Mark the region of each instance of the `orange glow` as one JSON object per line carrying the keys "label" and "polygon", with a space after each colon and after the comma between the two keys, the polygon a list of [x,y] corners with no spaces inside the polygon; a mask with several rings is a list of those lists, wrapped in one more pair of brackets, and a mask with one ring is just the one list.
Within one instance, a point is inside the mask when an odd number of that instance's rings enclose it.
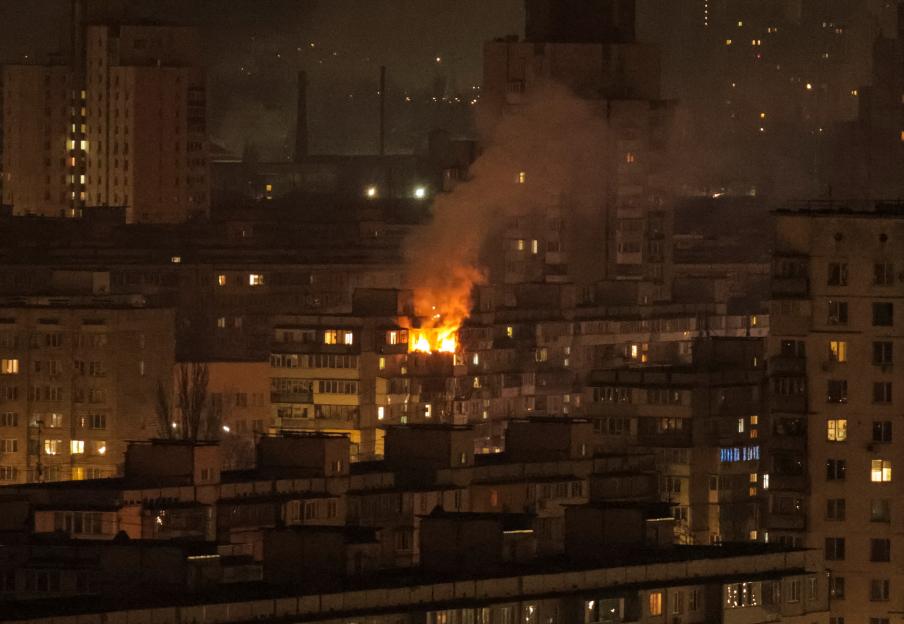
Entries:
{"label": "orange glow", "polygon": [[416,313],[424,319],[420,328],[409,329],[409,351],[427,353],[455,353],[458,349],[458,332],[465,319],[469,316],[472,303],[471,292],[475,284],[483,283],[483,277],[479,271],[471,267],[455,267],[444,274],[441,279],[436,280],[436,286],[416,288],[414,293]]}

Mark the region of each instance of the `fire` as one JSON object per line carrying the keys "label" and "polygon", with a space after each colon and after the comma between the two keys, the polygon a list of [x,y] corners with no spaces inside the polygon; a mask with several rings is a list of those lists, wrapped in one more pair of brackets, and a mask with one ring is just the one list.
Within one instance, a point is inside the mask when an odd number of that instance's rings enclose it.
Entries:
{"label": "fire", "polygon": [[474,285],[483,281],[483,276],[476,268],[465,266],[456,266],[441,272],[432,274],[427,284],[415,289],[415,309],[422,320],[421,327],[409,329],[409,351],[427,353],[455,353],[458,349],[458,331],[470,312],[472,301],[472,289]]}
{"label": "fire", "polygon": [[458,347],[457,334],[458,326],[440,326],[431,326],[410,330],[409,347],[409,351],[427,353],[439,352],[442,353],[455,353]]}

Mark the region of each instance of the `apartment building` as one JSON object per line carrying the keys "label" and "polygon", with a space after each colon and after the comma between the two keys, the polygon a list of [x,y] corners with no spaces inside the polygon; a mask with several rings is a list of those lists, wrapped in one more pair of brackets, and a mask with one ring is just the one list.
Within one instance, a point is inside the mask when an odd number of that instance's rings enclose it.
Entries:
{"label": "apartment building", "polygon": [[676,521],[677,537],[686,543],[703,544],[757,539],[760,525],[758,510],[762,484],[760,471],[762,443],[760,421],[764,406],[764,340],[760,338],[700,338],[693,342],[693,361],[686,365],[668,365],[593,370],[583,395],[587,417],[592,415],[595,448],[610,451],[633,447],[654,454],[659,475],[659,500],[668,501]]}
{"label": "apartment building", "polygon": [[[814,204],[791,207],[775,214],[776,245],[773,272],[772,330],[768,350],[774,397],[772,423],[805,438],[806,455],[798,445],[795,457],[775,466],[776,473],[791,463],[791,476],[809,478],[809,488],[799,490],[807,512],[806,546],[822,550],[831,578],[831,613],[834,623],[869,617],[871,622],[887,622],[896,617],[902,601],[900,563],[902,545],[896,526],[900,488],[896,414],[899,403],[895,362],[901,347],[897,329],[902,324],[901,245],[904,229],[901,206],[876,203],[858,205]],[[801,456],[807,457],[805,467],[794,466]]]}
{"label": "apartment building", "polygon": [[81,122],[76,118],[84,104],[83,94],[70,67],[66,65],[7,65],[2,68],[2,141],[0,171],[3,205],[12,207],[13,215],[34,215],[56,217],[73,216],[83,184],[76,160],[84,145],[76,137]]}
{"label": "apartment building", "polygon": [[125,207],[126,222],[176,223],[207,215],[210,201],[206,130],[206,95],[204,73],[198,65],[200,46],[197,31],[188,27],[120,24],[88,26],[85,34],[86,60],[86,130],[87,149],[85,199],[86,209],[105,206]]}
{"label": "apartment building", "polygon": [[[526,184],[534,198],[558,193],[562,196],[521,202],[512,210],[500,238],[504,280],[508,283],[572,280],[586,287],[601,279],[625,278],[650,281],[658,301],[670,298],[670,272],[672,213],[666,202],[670,190],[661,175],[674,107],[661,97],[659,49],[635,40],[635,3],[603,0],[555,6],[544,2],[527,2],[526,39],[506,38],[484,44],[484,74],[481,105],[491,118],[517,117],[535,94],[554,84],[593,109],[605,131],[599,129],[598,146],[603,146],[598,161],[588,166],[574,162],[575,188],[546,189],[541,186],[563,182],[545,172],[532,178],[529,158],[512,176],[513,189]],[[583,207],[581,193],[594,195],[589,215]],[[545,120],[537,118],[535,131],[541,134]]]}
{"label": "apartment building", "polygon": [[160,434],[155,409],[158,385],[171,379],[174,355],[173,310],[151,306],[139,297],[72,297],[4,299],[0,306],[0,480],[9,483],[90,479],[114,475],[120,471],[127,441],[153,438]]}
{"label": "apartment building", "polygon": [[[3,487],[0,520],[5,542],[0,567],[7,619],[34,622],[53,615],[65,597],[68,611],[91,623],[113,608],[138,611],[154,595],[156,613],[164,617],[188,617],[174,601],[191,603],[197,621],[228,622],[248,619],[252,602],[257,617],[291,614],[311,618],[363,617],[376,622],[466,620],[512,622],[515,616],[553,622],[661,622],[666,617],[695,622],[826,622],[827,577],[805,551],[759,544],[686,547],[672,544],[674,522],[656,500],[643,457],[635,455],[590,456],[591,423],[576,419],[530,419],[513,422],[510,451],[490,457],[475,457],[467,426],[403,426],[388,429],[385,461],[350,464],[350,442],[346,435],[317,433],[261,437],[252,470],[222,471],[218,444],[160,440],[129,445],[123,476],[62,484],[41,483]],[[559,494],[558,481],[569,485]],[[413,578],[420,588],[414,599]]]}

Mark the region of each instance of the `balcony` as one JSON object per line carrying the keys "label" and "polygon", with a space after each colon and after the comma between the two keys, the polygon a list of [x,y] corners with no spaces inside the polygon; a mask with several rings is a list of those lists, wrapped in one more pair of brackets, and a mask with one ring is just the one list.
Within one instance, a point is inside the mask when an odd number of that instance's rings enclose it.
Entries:
{"label": "balcony", "polygon": [[770,477],[770,491],[779,491],[806,492],[808,489],[808,478],[804,475],[790,475],[772,474]]}
{"label": "balcony", "polygon": [[807,399],[806,395],[780,395],[772,394],[770,397],[770,408],[772,412],[777,412],[793,414],[803,414],[807,413]]}
{"label": "balcony", "polygon": [[805,277],[773,277],[771,284],[772,299],[793,298],[807,298],[809,295],[809,279]]}
{"label": "balcony", "polygon": [[799,375],[806,374],[806,358],[793,356],[778,355],[769,358],[767,364],[768,371],[770,375],[781,375],[786,374]]}
{"label": "balcony", "polygon": [[285,403],[308,404],[313,403],[313,391],[291,392],[270,392],[270,403]]}
{"label": "balcony", "polygon": [[806,517],[802,514],[791,514],[769,513],[765,519],[764,529],[773,530],[804,530],[806,527]]}

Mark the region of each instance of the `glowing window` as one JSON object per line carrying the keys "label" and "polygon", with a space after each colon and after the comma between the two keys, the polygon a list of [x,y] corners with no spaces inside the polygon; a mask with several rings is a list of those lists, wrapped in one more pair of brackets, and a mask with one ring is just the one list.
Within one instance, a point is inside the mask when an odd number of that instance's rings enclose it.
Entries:
{"label": "glowing window", "polygon": [[342,338],[342,343],[346,345],[352,345],[354,341],[354,335],[352,331],[344,331]]}
{"label": "glowing window", "polygon": [[338,330],[325,330],[324,333],[324,344],[334,345],[339,343],[339,334]]}
{"label": "glowing window", "polygon": [[377,411],[377,416],[378,420],[383,420],[385,416],[385,407],[383,406],[378,406]]}
{"label": "glowing window", "polygon": [[84,454],[84,448],[85,444],[84,440],[70,440],[70,454]]}
{"label": "glowing window", "polygon": [[872,459],[871,462],[871,482],[890,482],[892,478],[891,460],[876,459]]}
{"label": "glowing window", "polygon": [[526,172],[522,171],[518,173],[518,183],[523,185],[526,181]]}
{"label": "glowing window", "polygon": [[384,357],[380,357],[378,363],[379,370],[384,370],[386,366],[386,358]]}
{"label": "glowing window", "polygon": [[225,286],[227,283],[227,276],[224,274],[219,274],[217,278],[217,282],[218,286]]}
{"label": "glowing window", "polygon": [[658,592],[651,592],[648,597],[648,601],[649,615],[654,616],[660,616],[662,613],[662,608],[663,596],[662,592],[656,591]]}
{"label": "glowing window", "polygon": [[263,274],[257,274],[253,273],[249,275],[249,286],[260,286],[264,285],[264,278]]}
{"label": "glowing window", "polygon": [[513,327],[511,326],[507,326],[506,329],[506,336],[510,338],[514,337],[513,336]]}
{"label": "glowing window", "polygon": [[829,345],[830,359],[836,362],[843,363],[847,361],[847,343],[844,341],[830,341]]}
{"label": "glowing window", "polygon": [[0,374],[5,375],[13,375],[18,374],[19,370],[19,359],[0,359]]}
{"label": "glowing window", "polygon": [[847,436],[847,419],[829,419],[827,422],[827,428],[826,433],[828,441],[841,442],[846,440]]}

